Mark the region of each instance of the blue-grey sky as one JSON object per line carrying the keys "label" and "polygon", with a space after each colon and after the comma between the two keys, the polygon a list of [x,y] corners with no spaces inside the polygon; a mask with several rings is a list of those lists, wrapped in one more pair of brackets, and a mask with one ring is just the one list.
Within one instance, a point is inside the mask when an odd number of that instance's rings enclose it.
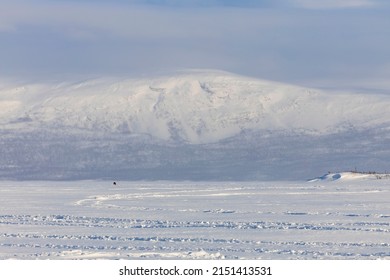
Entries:
{"label": "blue-grey sky", "polygon": [[36,79],[40,80],[76,76],[145,76],[169,72],[177,69],[196,68],[217,69],[260,78],[311,85],[379,87],[385,87],[390,73],[390,3],[382,0],[177,0],[0,0],[0,77]]}

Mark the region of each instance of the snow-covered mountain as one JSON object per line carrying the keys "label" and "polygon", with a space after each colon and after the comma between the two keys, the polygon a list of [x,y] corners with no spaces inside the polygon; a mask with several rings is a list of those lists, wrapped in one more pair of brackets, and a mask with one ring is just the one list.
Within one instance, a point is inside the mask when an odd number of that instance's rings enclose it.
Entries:
{"label": "snow-covered mountain", "polygon": [[76,128],[99,132],[138,134],[147,134],[162,140],[180,139],[193,144],[214,142],[236,135],[245,130],[282,130],[289,131],[298,130],[305,133],[325,134],[352,128],[365,128],[390,123],[390,96],[385,96],[354,94],[330,94],[326,92],[278,83],[247,78],[221,72],[196,72],[183,74],[177,76],[152,79],[132,80],[99,79],[75,83],[66,83],[51,85],[2,85],[0,93],[0,120],[3,127],[20,129],[24,127],[59,129]]}
{"label": "snow-covered mountain", "polygon": [[[390,95],[361,94],[340,92],[330,92],[244,77],[217,71],[188,71],[172,76],[144,79],[96,79],[73,83],[30,84],[0,83],[0,147],[2,154],[0,161],[0,175],[13,178],[28,174],[28,178],[118,177],[144,179],[173,179],[177,178],[218,179],[234,178],[248,179],[278,177],[278,169],[289,166],[286,170],[289,178],[298,173],[295,169],[328,167],[338,153],[341,158],[336,163],[344,162],[353,168],[362,163],[350,159],[361,153],[365,165],[371,163],[377,168],[386,168],[381,156],[387,154],[390,126]],[[295,162],[297,167],[290,167]]]}

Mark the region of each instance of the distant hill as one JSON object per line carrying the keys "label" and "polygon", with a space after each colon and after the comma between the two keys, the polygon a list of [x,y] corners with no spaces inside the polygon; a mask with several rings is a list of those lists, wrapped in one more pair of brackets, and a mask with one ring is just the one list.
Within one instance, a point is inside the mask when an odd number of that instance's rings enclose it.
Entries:
{"label": "distant hill", "polygon": [[388,168],[390,129],[390,95],[362,94],[347,92],[330,92],[245,77],[219,71],[188,71],[172,76],[143,79],[127,79],[105,78],[76,82],[67,82],[46,84],[0,83],[0,177],[5,178],[32,179],[119,178],[127,179],[216,180],[301,179],[323,170],[339,168],[346,169],[355,167],[382,170]]}

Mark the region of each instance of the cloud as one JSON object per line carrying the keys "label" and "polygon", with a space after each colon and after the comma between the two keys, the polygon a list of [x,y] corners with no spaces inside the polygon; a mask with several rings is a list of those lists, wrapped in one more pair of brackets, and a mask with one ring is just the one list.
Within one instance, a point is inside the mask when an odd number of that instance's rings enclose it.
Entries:
{"label": "cloud", "polygon": [[[206,26],[212,29],[221,28],[220,24],[221,12],[213,11],[217,19],[213,22],[208,11],[204,17],[205,10],[196,10],[192,11],[184,9],[179,11],[157,6],[124,5],[109,5],[102,3],[97,4],[89,3],[76,3],[37,1],[33,5],[27,2],[17,1],[18,2],[8,4],[8,8],[0,10],[1,26],[12,26],[14,31],[21,29],[27,26],[32,27],[50,29],[60,32],[75,38],[91,38],[93,31],[101,35],[108,35],[112,37],[137,38],[170,38],[185,37],[189,35],[198,36],[209,33],[208,28],[202,29]],[[222,16],[231,16],[238,18],[234,14],[222,12]],[[229,21],[224,19],[224,23],[229,29]]]}
{"label": "cloud", "polygon": [[374,0],[320,0],[322,1],[316,0],[291,0],[290,2],[294,5],[301,8],[312,9],[334,9],[357,8],[362,8],[373,7],[379,4],[379,2]]}
{"label": "cloud", "polygon": [[274,25],[280,25],[279,18],[275,14],[255,9],[216,7],[210,7],[203,9],[183,8],[179,10],[158,6],[132,5],[119,5],[95,4],[87,2],[79,3],[54,2],[36,1],[33,5],[28,2],[18,1],[13,3],[9,2],[8,9],[0,10],[0,17],[8,25],[14,27],[13,31],[21,36],[25,30],[37,30],[41,33],[47,33],[48,37],[55,35],[64,40],[106,41],[141,44],[150,44],[149,48],[158,43],[162,48],[164,44],[191,45],[221,43],[228,41],[234,38],[247,40],[247,34],[259,32],[263,29],[267,29]]}
{"label": "cloud", "polygon": [[[157,6],[127,5],[108,5],[104,3],[80,3],[35,1],[33,5],[27,1],[16,1],[7,3],[0,12],[2,26],[13,26],[6,29],[13,34],[2,35],[0,49],[0,59],[3,65],[0,72],[21,71],[32,73],[78,72],[99,73],[103,71],[110,73],[142,71],[159,68],[192,67],[225,67],[224,61],[229,61],[227,44],[235,45],[229,40],[235,38],[247,41],[245,32],[255,32],[265,20],[257,20],[257,13],[249,10],[211,9],[204,10],[184,8],[179,10]],[[232,34],[231,39],[226,34]],[[242,17],[248,19],[243,22]]]}
{"label": "cloud", "polygon": [[3,32],[8,32],[6,33],[13,32],[16,30],[15,26],[5,23],[1,23],[0,21],[0,33]]}
{"label": "cloud", "polygon": [[[390,22],[388,18],[389,9],[376,9],[369,5],[373,1],[338,1],[314,1],[324,3],[315,5],[313,1],[291,0],[287,6],[287,0],[256,1],[257,6],[250,6],[252,1],[243,1],[239,7],[233,5],[232,1],[212,1],[213,5],[202,6],[193,1],[192,5],[182,6],[171,1],[127,1],[123,0],[111,1],[88,0],[50,1],[3,0],[0,16],[0,75],[34,75],[45,78],[55,75],[62,77],[70,73],[76,75],[129,75],[146,74],[180,68],[214,68],[262,78],[299,83],[323,78],[329,80],[345,77],[351,80],[381,76],[385,76],[390,62],[390,51],[387,47],[390,43]],[[376,5],[384,6],[378,0]]]}

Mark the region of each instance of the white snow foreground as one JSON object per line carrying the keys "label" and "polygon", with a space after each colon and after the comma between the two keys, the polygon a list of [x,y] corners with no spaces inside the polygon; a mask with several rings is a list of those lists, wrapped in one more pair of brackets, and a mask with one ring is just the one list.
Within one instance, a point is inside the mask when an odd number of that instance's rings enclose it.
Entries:
{"label": "white snow foreground", "polygon": [[362,259],[369,260],[390,258],[390,205],[388,201],[390,190],[387,180],[357,180],[352,181],[316,182],[201,182],[119,182],[115,187],[109,181],[32,182],[0,181],[0,259],[196,259],[338,259],[351,260]]}

